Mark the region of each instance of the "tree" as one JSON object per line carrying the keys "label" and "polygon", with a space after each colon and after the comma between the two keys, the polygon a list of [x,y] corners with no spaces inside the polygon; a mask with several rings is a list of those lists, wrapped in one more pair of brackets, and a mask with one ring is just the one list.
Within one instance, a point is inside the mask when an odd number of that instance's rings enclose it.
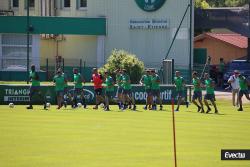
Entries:
{"label": "tree", "polygon": [[101,73],[105,70],[107,70],[111,72],[111,73],[118,69],[126,69],[130,77],[132,83],[138,83],[144,71],[144,63],[138,59],[135,55],[127,52],[128,51],[114,49],[108,59],[106,64],[100,69],[99,69]]}
{"label": "tree", "polygon": [[206,9],[210,7],[208,3],[204,0],[195,0],[195,7],[197,8]]}
{"label": "tree", "polygon": [[[249,3],[250,1],[250,0],[206,0],[207,3],[212,7],[238,7],[243,6]],[[199,1],[201,0],[197,0]]]}

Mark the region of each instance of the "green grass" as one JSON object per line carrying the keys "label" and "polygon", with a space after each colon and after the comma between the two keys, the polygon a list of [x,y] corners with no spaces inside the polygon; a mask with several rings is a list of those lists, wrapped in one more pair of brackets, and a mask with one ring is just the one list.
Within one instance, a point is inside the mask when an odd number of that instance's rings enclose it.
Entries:
{"label": "green grass", "polygon": [[[28,112],[24,106],[15,106],[15,108],[10,108],[7,106],[0,106],[0,166],[3,167],[167,167],[174,166],[173,161],[172,118],[170,110],[171,106],[163,106],[168,111],[161,111],[153,112],[141,110],[142,106],[138,106],[139,111],[135,112],[130,111],[118,112],[116,106],[111,106],[112,112],[103,112],[100,108],[98,111],[79,109],[72,110],[68,109],[56,110],[54,105],[47,111],[43,111],[41,106],[34,106],[34,110]],[[227,101],[223,101],[219,103],[220,115],[197,113],[193,105],[188,109],[181,107],[181,111],[176,113],[177,154],[178,166],[183,167],[250,167],[250,161],[220,161],[220,149],[250,149],[250,105],[245,106],[245,112],[238,112]]]}

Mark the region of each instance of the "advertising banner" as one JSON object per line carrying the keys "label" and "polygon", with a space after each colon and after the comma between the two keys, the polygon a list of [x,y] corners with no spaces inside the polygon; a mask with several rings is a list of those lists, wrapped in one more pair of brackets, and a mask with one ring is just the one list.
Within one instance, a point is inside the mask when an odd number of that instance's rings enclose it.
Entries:
{"label": "advertising banner", "polygon": [[[23,85],[0,85],[0,104],[7,104],[11,103],[18,104],[28,104],[29,98],[29,86]],[[33,100],[35,104],[42,104],[46,98],[47,97],[48,97],[52,100],[50,100],[51,104],[56,104],[56,95],[54,86],[40,86],[42,97],[35,95]],[[133,85],[132,88],[132,93],[135,100],[137,104],[145,103],[146,97],[147,95],[145,91],[143,86],[139,85]],[[175,90],[173,86],[161,86],[160,91],[161,97],[164,103],[171,103],[171,97],[173,96],[176,101]],[[84,91],[84,95],[87,102],[87,104],[94,104],[95,102],[95,94],[93,86],[84,86],[83,89]],[[67,91],[73,93],[73,87],[69,86],[68,90],[70,91]],[[116,89],[113,94],[113,97],[115,100],[116,96]],[[185,90],[184,92],[184,96],[187,97],[187,91]],[[103,90],[103,95],[104,93],[104,88]]]}

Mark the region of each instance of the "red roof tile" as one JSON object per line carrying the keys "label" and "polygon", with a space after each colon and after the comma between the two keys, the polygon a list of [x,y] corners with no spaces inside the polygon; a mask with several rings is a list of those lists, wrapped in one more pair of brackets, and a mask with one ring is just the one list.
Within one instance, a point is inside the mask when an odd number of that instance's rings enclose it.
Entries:
{"label": "red roof tile", "polygon": [[224,34],[210,33],[206,33],[201,35],[200,35],[196,37],[195,36],[195,41],[203,39],[206,37],[208,37],[216,39],[222,41],[240,48],[244,48],[243,49],[248,47],[247,37],[243,36],[239,34]]}

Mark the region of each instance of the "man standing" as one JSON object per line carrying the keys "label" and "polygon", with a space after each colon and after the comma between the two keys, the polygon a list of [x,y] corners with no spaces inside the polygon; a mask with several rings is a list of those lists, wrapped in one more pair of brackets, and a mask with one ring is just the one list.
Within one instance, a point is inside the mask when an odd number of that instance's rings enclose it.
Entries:
{"label": "man standing", "polygon": [[64,90],[66,81],[64,75],[62,75],[62,72],[60,68],[57,70],[57,74],[54,76],[53,81],[55,85],[55,89],[57,98],[57,102],[58,106],[57,109],[60,109],[62,107],[63,103]]}
{"label": "man standing", "polygon": [[[175,111],[179,111],[180,104],[183,102],[185,97],[184,96],[185,81],[183,77],[181,75],[180,71],[176,71],[175,74],[174,80],[175,90],[177,98],[177,107]],[[186,106],[188,107],[188,103],[185,99]]]}
{"label": "man standing", "polygon": [[68,87],[68,82],[67,75],[66,74],[62,72],[62,76],[63,76],[65,80],[64,87],[63,103],[65,108],[67,107],[67,103],[69,98],[68,94],[69,96],[68,90],[69,92]]}
{"label": "man standing", "polygon": [[109,104],[110,101],[114,93],[114,83],[113,79],[107,70],[106,72],[105,70],[104,76],[105,74],[104,78],[105,76],[105,106],[104,110],[106,111],[110,111]]}
{"label": "man standing", "polygon": [[249,101],[250,99],[248,89],[248,82],[246,78],[242,75],[240,73],[239,78],[239,82],[240,88],[239,95],[239,99],[240,109],[239,107],[238,111],[243,111],[242,102],[242,98],[244,94],[245,96]]}
{"label": "man standing", "polygon": [[80,102],[83,104],[84,108],[86,108],[86,102],[84,97],[83,88],[82,82],[84,82],[84,81],[80,73],[78,73],[78,69],[76,68],[73,69],[74,77],[74,91],[73,104],[73,108],[77,107],[77,103]]}
{"label": "man standing", "polygon": [[153,98],[151,90],[151,78],[150,71],[148,68],[145,72],[145,73],[142,77],[140,81],[141,84],[144,85],[146,94],[146,105],[144,108],[146,111],[149,106],[150,111],[152,108],[151,109]]}
{"label": "man standing", "polygon": [[209,113],[211,110],[211,108],[210,108],[208,103],[207,100],[210,100],[213,106],[214,106],[215,112],[217,115],[218,111],[215,101],[215,95],[214,91],[215,83],[210,77],[209,79],[209,74],[207,73],[204,74],[205,81],[206,93],[204,97],[204,102],[207,108],[207,112],[205,113]]}
{"label": "man standing", "polygon": [[130,78],[128,74],[127,73],[126,69],[123,69],[122,72],[122,78],[123,94],[123,108],[122,108],[123,110],[127,108],[128,104],[129,106],[129,108],[132,109],[132,106],[130,105],[133,105],[133,110],[136,110],[136,106],[135,103],[131,90],[132,89],[131,84]]}
{"label": "man standing", "polygon": [[153,102],[152,109],[155,110],[157,109],[156,104],[157,104],[156,101],[158,101],[160,105],[160,110],[162,110],[162,100],[160,96],[160,77],[156,73],[155,69],[152,69],[151,72],[151,86],[152,90]]}
{"label": "man standing", "polygon": [[41,98],[39,99],[43,99],[44,103],[44,109],[46,109],[46,104],[43,97],[42,96],[40,89],[40,85],[39,76],[38,74],[35,70],[35,65],[31,65],[31,68],[30,75],[29,75],[31,83],[29,96],[30,100],[29,98],[29,106],[25,108],[29,109],[33,109],[32,102],[33,104],[33,98],[35,94],[39,94],[37,95]]}
{"label": "man standing", "polygon": [[117,93],[118,103],[119,109],[121,109],[123,105],[123,98],[122,91],[123,93],[122,82],[122,76],[121,72],[122,73],[120,69],[117,69],[116,72],[116,79],[117,89]]}
{"label": "man standing", "polygon": [[[197,111],[200,112],[201,110],[201,113],[204,113],[204,110],[202,100],[202,95],[201,82],[197,75],[199,74],[195,71],[194,71],[192,75],[193,79],[192,80],[194,88],[194,90],[192,100],[193,104],[195,104],[196,105],[198,109]],[[197,98],[200,105],[198,105],[198,103],[196,102]]]}
{"label": "man standing", "polygon": [[98,109],[98,105],[102,103],[105,103],[105,100],[102,95],[102,91],[103,85],[102,87],[103,79],[103,78],[101,74],[99,74],[97,68],[93,68],[92,73],[93,71],[92,78],[91,83],[92,81],[94,85],[94,89],[96,97],[96,103],[95,107],[92,108],[94,109]]}
{"label": "man standing", "polygon": [[[235,69],[234,74],[233,76],[232,74],[228,80],[228,82],[231,86],[232,90],[232,102],[233,106],[238,106],[239,104],[239,77],[238,77],[240,73],[238,72],[240,71],[236,70]],[[236,105],[235,102],[235,97],[236,99]]]}
{"label": "man standing", "polygon": [[223,87],[223,78],[225,70],[225,66],[224,59],[222,58],[220,58],[219,66],[218,75],[218,85],[219,87]]}

